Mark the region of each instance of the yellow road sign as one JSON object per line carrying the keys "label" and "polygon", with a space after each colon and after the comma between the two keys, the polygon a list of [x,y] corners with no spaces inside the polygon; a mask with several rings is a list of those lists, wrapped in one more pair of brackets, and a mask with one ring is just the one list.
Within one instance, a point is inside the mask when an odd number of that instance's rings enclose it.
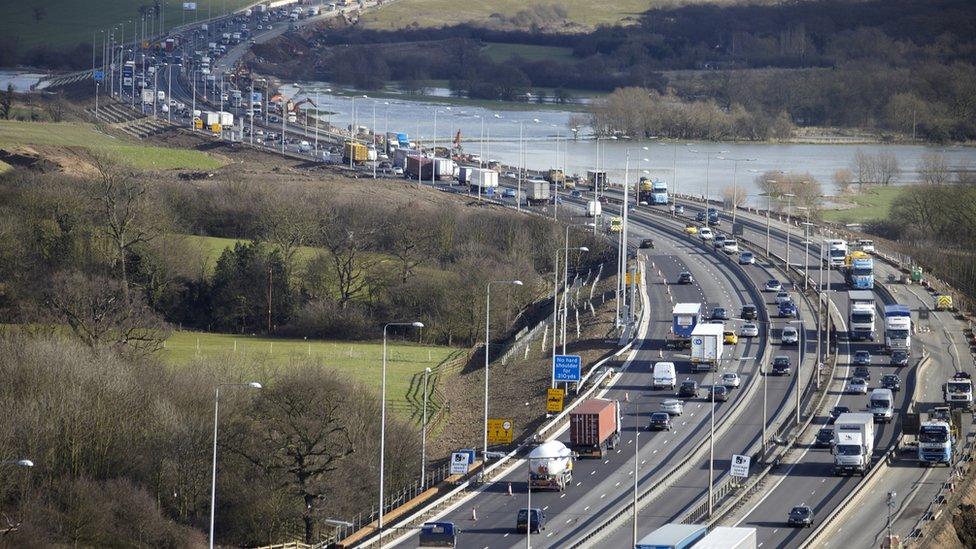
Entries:
{"label": "yellow road sign", "polygon": [[[626,274],[626,285],[629,286],[633,283],[632,280],[631,273],[628,271]],[[640,283],[642,279],[642,275],[641,271],[637,271],[636,274],[636,283],[638,284]]]}
{"label": "yellow road sign", "polygon": [[509,419],[488,419],[488,443],[507,444],[513,442],[513,422]]}
{"label": "yellow road sign", "polygon": [[547,405],[547,412],[551,412],[558,413],[563,411],[564,401],[564,390],[556,388],[548,388]]}
{"label": "yellow road sign", "polygon": [[948,295],[937,295],[935,299],[936,310],[948,310],[953,307],[953,303],[952,296]]}

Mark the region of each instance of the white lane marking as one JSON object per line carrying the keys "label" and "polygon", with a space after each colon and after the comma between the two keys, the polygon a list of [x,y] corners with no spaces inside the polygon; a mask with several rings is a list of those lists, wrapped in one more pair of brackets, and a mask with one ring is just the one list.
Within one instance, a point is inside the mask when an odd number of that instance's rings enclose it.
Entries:
{"label": "white lane marking", "polygon": [[502,536],[504,537],[502,538],[507,537],[511,534],[509,533],[506,533]]}
{"label": "white lane marking", "polygon": [[600,495],[601,499],[605,498],[607,494],[605,493],[604,492],[601,496]]}
{"label": "white lane marking", "polygon": [[549,506],[545,506],[544,508],[543,506],[543,511],[548,510]]}
{"label": "white lane marking", "polygon": [[586,506],[584,509],[584,512],[588,511],[590,508],[590,506]]}
{"label": "white lane marking", "polygon": [[621,483],[619,480],[617,483],[616,481],[615,487],[619,487]]}
{"label": "white lane marking", "polygon": [[578,487],[583,483],[581,482],[579,482],[575,485]]}
{"label": "white lane marking", "polygon": [[608,464],[609,463],[609,459],[608,459],[604,461],[604,464]]}
{"label": "white lane marking", "polygon": [[568,494],[564,493],[560,495],[560,499],[562,499],[562,498],[566,497],[566,495]]}

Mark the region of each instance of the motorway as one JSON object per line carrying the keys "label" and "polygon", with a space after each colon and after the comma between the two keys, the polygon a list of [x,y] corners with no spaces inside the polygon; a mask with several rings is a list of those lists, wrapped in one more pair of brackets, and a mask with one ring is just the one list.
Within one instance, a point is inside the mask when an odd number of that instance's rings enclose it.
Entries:
{"label": "motorway", "polygon": [[[669,393],[648,391],[652,363],[666,359],[677,364],[680,379],[693,379],[707,387],[717,374],[691,374],[687,354],[662,349],[672,303],[690,301],[704,302],[706,311],[721,305],[735,315],[743,304],[765,303],[763,321],[770,328],[753,341],[742,340],[734,349],[726,348],[728,356],[752,358],[726,362],[720,371],[738,371],[743,383],[729,402],[716,405],[716,484],[722,481],[731,453],[751,453],[759,438],[762,400],[753,394],[734,415],[737,401],[758,384],[757,367],[773,355],[788,354],[794,365],[794,376],[769,379],[769,427],[777,425],[792,408],[791,396],[797,382],[796,365],[807,372],[816,361],[815,329],[807,323],[800,327],[805,336],[799,348],[766,350],[767,336],[773,344],[783,321],[770,321],[776,306],[755,291],[775,272],[769,263],[740,267],[681,232],[681,227],[702,207],[688,203],[686,216],[670,219],[664,215],[631,210],[630,248],[643,238],[653,238],[658,247],[645,254],[654,267],[644,279],[653,319],[646,339],[638,343],[636,357],[604,397],[624,401],[623,444],[606,460],[578,460],[573,487],[566,493],[533,494],[533,505],[546,509],[550,525],[536,546],[568,546],[631,502],[633,483],[633,448],[640,452],[639,488],[641,492],[660,482],[708,436],[708,403],[700,399],[689,403],[674,432],[634,436]],[[932,313],[925,325],[932,330],[915,338],[918,346],[909,367],[890,367],[879,342],[848,342],[845,334],[848,314],[847,287],[841,274],[832,269],[826,273],[825,286],[832,296],[830,308],[838,322],[837,366],[826,404],[796,447],[766,481],[766,489],[733,515],[733,524],[756,527],[759,546],[799,546],[812,531],[785,527],[786,512],[794,505],[811,505],[818,520],[843,503],[862,479],[832,476],[832,454],[809,444],[817,430],[827,423],[825,412],[837,404],[861,411],[867,404],[867,396],[846,394],[851,355],[861,349],[872,352],[872,383],[886,373],[899,373],[904,389],[896,394],[896,409],[906,409],[916,388],[918,348],[923,347],[934,358],[918,391],[926,403],[941,402],[940,382],[957,370],[973,371],[972,357],[957,339],[961,324],[948,313]],[[895,532],[905,536],[943,475],[940,470],[919,469],[907,458],[893,466],[864,503],[833,526],[836,536],[843,532],[844,546],[867,547],[876,545],[883,529],[878,521],[887,509],[881,496],[890,489],[904,495],[895,509]],[[521,544],[525,537],[514,534],[515,511],[524,506],[524,466],[505,474],[487,489],[444,516],[463,527],[465,546],[507,547]],[[707,493],[707,460],[699,460],[689,472],[677,479],[667,492],[638,514],[638,535],[644,535],[664,523],[681,519]],[[883,304],[896,301],[920,309],[930,309],[928,293],[908,286],[889,285],[890,294],[875,290],[878,310],[877,332],[883,334]],[[766,219],[743,212],[736,217],[744,232],[740,238],[762,248],[766,242]],[[819,264],[820,244],[812,241],[807,249],[800,235],[793,235],[789,255],[816,268]],[[875,456],[877,461],[895,443],[901,425],[896,421],[878,428]],[[782,259],[788,252],[784,224],[772,223],[770,252]],[[631,529],[618,527],[607,531],[601,543],[616,547],[630,544]],[[248,48],[244,42],[218,61],[216,69],[227,71]],[[173,98],[190,104],[191,93],[179,78],[173,78]],[[275,29],[253,37],[261,43],[284,31],[288,23],[277,22]],[[672,284],[683,269],[694,273],[695,285]],[[565,196],[565,204],[579,214],[583,202]],[[877,279],[894,270],[876,260]],[[801,319],[808,323],[812,313],[801,299]],[[166,89],[165,72],[161,72],[160,90]],[[471,521],[471,508],[477,509],[478,521]],[[300,136],[299,130],[288,128],[291,135]],[[510,481],[515,495],[507,494]]]}
{"label": "motorway", "polygon": [[[757,365],[765,358],[766,330],[754,341],[741,340],[736,349],[726,348],[726,356],[749,359],[726,361],[717,374],[691,373],[688,352],[663,350],[664,338],[670,326],[670,308],[677,302],[704,302],[708,311],[719,305],[736,315],[741,305],[766,301],[756,289],[771,277],[763,265],[736,266],[727,256],[702,245],[697,238],[684,235],[676,223],[663,224],[638,215],[631,224],[632,244],[644,238],[653,238],[657,247],[646,254],[654,266],[645,277],[653,321],[646,338],[639,345],[636,358],[604,397],[624,401],[624,447],[607,460],[578,460],[576,466],[574,485],[566,494],[551,493],[533,494],[533,506],[545,509],[550,526],[534,546],[567,546],[632,499],[634,428],[646,426],[648,413],[658,410],[661,401],[674,395],[669,391],[648,391],[652,363],[666,359],[676,363],[680,379],[694,379],[706,386],[724,371],[737,371],[742,378],[742,388],[733,392],[734,399],[716,405],[716,423],[720,426],[740,394],[758,389]],[[525,505],[525,470],[522,466],[496,480],[493,485],[473,499],[458,506],[442,517],[463,527],[465,547],[507,547],[524,543],[524,536],[514,534],[515,512]],[[640,491],[659,482],[670,470],[708,437],[709,401],[702,399],[689,403],[674,432],[640,436]],[[731,455],[757,443],[761,430],[761,399],[751,396],[726,433],[716,439],[716,483],[721,479]],[[707,458],[668,489],[666,501],[653,506],[654,513],[642,514],[641,525],[666,523],[705,494],[707,487]],[[770,423],[791,401],[796,376],[768,379]],[[680,271],[689,270],[695,277],[695,285],[673,285]],[[768,303],[760,311],[762,325],[767,324],[775,305]],[[775,351],[790,356],[794,365],[799,362],[798,348]],[[612,534],[625,536],[629,544],[629,531],[620,529]],[[416,542],[409,537],[401,543],[408,547]],[[778,335],[779,325],[772,325],[772,336]],[[508,496],[508,482],[512,483],[514,495]],[[669,286],[673,302],[663,292]],[[472,521],[472,508],[477,510],[477,521]],[[636,419],[634,408],[640,411],[640,420]]]}

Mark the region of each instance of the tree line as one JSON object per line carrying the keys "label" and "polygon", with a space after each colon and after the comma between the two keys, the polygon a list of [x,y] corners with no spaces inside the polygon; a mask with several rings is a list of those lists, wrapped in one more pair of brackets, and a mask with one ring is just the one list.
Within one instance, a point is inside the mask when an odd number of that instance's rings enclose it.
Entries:
{"label": "tree line", "polygon": [[[976,112],[967,92],[976,85],[976,69],[970,52],[976,43],[970,30],[976,20],[976,6],[963,0],[940,0],[934,3],[915,0],[852,2],[838,0],[818,3],[779,3],[772,5],[697,5],[649,10],[636,25],[600,27],[587,33],[562,34],[527,30],[516,25],[498,26],[499,17],[483,27],[471,23],[439,28],[363,29],[356,26],[325,31],[306,40],[307,51],[317,57],[315,77],[359,87],[378,88],[388,81],[419,82],[429,79],[447,80],[455,94],[488,99],[527,99],[526,93],[540,88],[573,89],[607,92],[624,87],[644,87],[664,95],[668,101],[688,104],[691,110],[714,110],[755,120],[755,126],[835,126],[865,128],[938,141],[964,140],[976,137]],[[528,59],[517,56],[495,62],[481,51],[484,44],[496,42],[571,48],[571,60]],[[298,63],[282,49],[279,61],[300,71],[307,69],[307,58]],[[271,55],[272,46],[257,49],[264,58]],[[745,131],[740,136],[747,139],[755,132]]]}
{"label": "tree line", "polygon": [[[478,340],[484,311],[478,312],[487,279],[524,279],[525,286],[498,299],[500,313],[491,316],[506,327],[515,313],[537,297],[554,260],[550,253],[561,240],[561,230],[549,221],[498,210],[409,202],[398,205],[334,197],[327,185],[306,184],[288,187],[251,181],[157,182],[98,158],[95,162],[97,175],[88,180],[74,180],[61,174],[38,174],[21,170],[5,175],[0,185],[7,237],[0,249],[6,286],[0,303],[8,317],[17,321],[62,324],[91,345],[110,343],[151,353],[171,326],[232,333],[266,333],[299,337],[372,339],[379,335],[383,322],[391,318],[416,318],[425,322],[424,341],[466,346]],[[187,234],[238,239],[209,265]],[[588,236],[591,252],[578,258],[581,265],[606,259],[612,252],[598,239]]]}

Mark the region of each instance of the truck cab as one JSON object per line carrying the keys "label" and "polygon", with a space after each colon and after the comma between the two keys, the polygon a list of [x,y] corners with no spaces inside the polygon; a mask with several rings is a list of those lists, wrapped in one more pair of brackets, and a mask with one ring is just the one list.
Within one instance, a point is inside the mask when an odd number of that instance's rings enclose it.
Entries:
{"label": "truck cab", "polygon": [[666,337],[666,344],[669,348],[678,349],[689,348],[691,344],[691,335],[695,328],[701,321],[701,311],[702,307],[701,303],[676,303],[673,309],[673,315],[671,331]]}
{"label": "truck cab", "polygon": [[[874,288],[874,278],[873,259],[869,257],[863,258],[857,258],[853,259],[848,270],[848,279],[852,288],[864,290]],[[859,254],[863,254],[863,252],[855,252]]]}
{"label": "truck cab", "polygon": [[910,352],[911,342],[912,323],[910,308],[904,305],[894,304],[885,306],[885,350],[889,352],[896,349]]}
{"label": "truck cab", "polygon": [[846,241],[838,239],[829,239],[825,241],[827,248],[827,255],[826,260],[828,267],[843,267],[848,254],[848,246]]}
{"label": "truck cab", "polygon": [[920,424],[918,438],[918,457],[920,464],[925,465],[943,463],[951,467],[954,439],[949,419],[944,419],[935,415],[930,415],[929,419]]}
{"label": "truck cab", "polygon": [[835,420],[834,429],[834,446],[832,451],[834,455],[834,470],[836,475],[855,474],[865,475],[872,465],[872,454],[874,447],[874,415],[869,413],[843,413]]}
{"label": "truck cab", "polygon": [[968,411],[973,410],[973,386],[971,376],[967,373],[963,372],[959,372],[942,385],[943,399],[946,404],[953,408],[962,408]]}
{"label": "truck cab", "polygon": [[893,394],[891,390],[886,388],[876,388],[871,393],[869,399],[869,407],[876,423],[891,423],[894,413],[894,405]]}

